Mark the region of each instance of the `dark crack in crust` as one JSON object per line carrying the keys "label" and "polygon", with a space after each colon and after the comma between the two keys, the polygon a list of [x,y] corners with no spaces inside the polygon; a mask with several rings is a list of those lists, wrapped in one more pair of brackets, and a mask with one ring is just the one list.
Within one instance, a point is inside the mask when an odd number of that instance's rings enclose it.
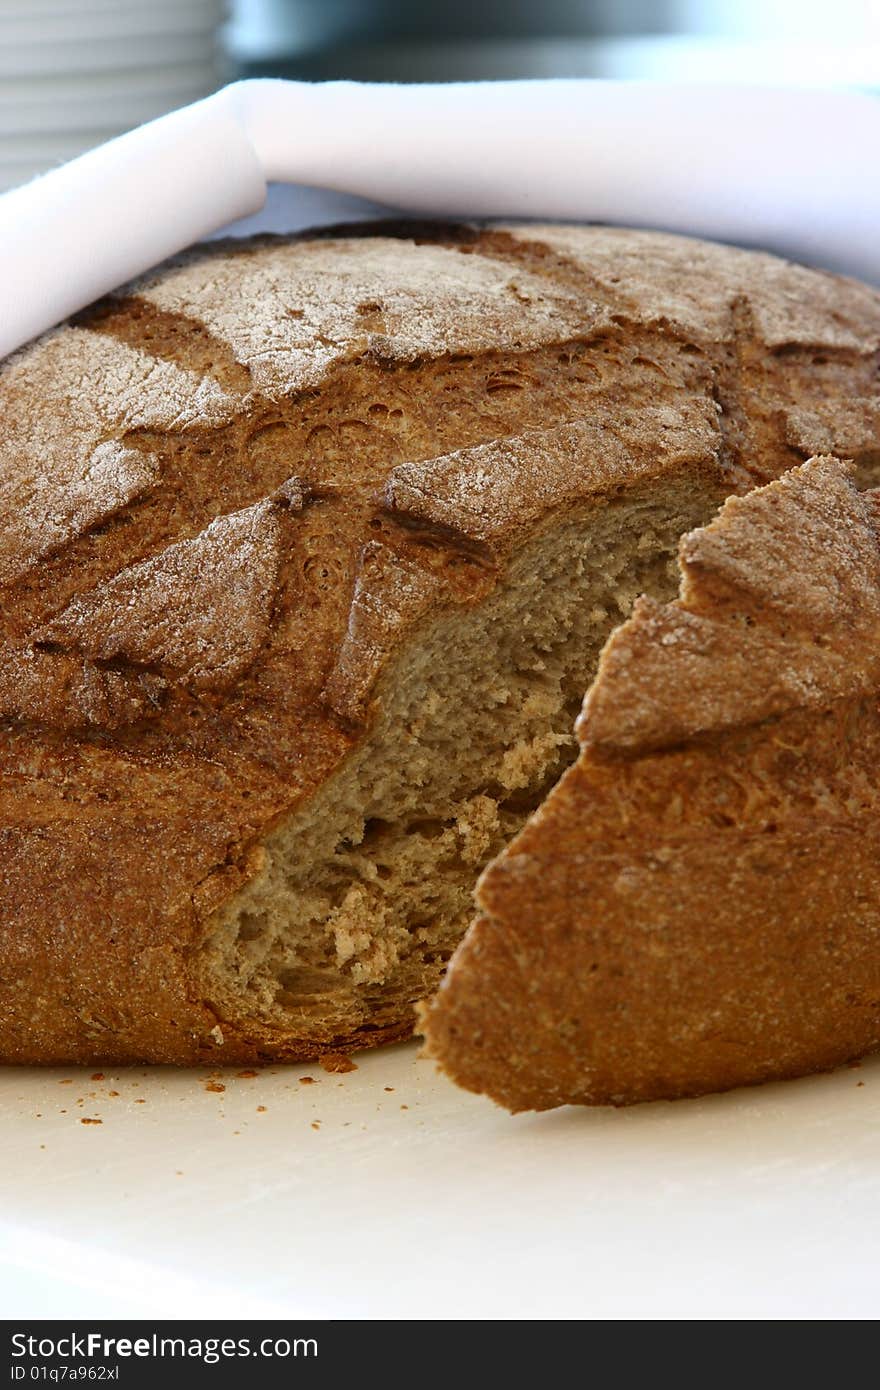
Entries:
{"label": "dark crack in crust", "polygon": [[[0,1052],[7,1060],[148,1059],[191,1061],[211,1055],[221,1027],[230,1058],[259,1058],[261,1036],[228,1029],[192,991],[189,963],[211,911],[252,875],[266,830],[328,777],[370,718],[371,689],[386,660],[426,606],[477,604],[536,520],[583,493],[673,465],[715,470],[722,491],[744,492],[818,449],[851,452],[868,477],[877,453],[879,298],[864,287],[755,255],[652,234],[569,228],[452,228],[404,224],[200,248],[125,289],[6,361],[0,372],[0,692],[3,850]],[[568,463],[588,443],[602,467],[573,482]],[[382,1025],[382,1038],[409,1032],[409,1018]],[[368,1043],[368,1028],[339,1041],[341,1047]],[[212,585],[217,562],[238,580]],[[309,1055],[294,1036],[286,1054]]]}

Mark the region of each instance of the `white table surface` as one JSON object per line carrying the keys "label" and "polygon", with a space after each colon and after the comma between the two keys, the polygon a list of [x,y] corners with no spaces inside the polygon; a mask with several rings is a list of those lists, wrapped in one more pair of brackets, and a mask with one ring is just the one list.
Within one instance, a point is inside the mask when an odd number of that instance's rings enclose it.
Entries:
{"label": "white table surface", "polygon": [[0,1070],[0,1305],[5,1316],[469,1318],[875,1318],[880,1267],[880,1059],[832,1075],[689,1102],[511,1117],[485,1100],[458,1092],[407,1044],[360,1057],[356,1072],[332,1076],[316,1066],[267,1069],[254,1078],[222,1074],[223,1091],[207,1090],[210,1073],[136,1069],[90,1080],[90,1070]]}

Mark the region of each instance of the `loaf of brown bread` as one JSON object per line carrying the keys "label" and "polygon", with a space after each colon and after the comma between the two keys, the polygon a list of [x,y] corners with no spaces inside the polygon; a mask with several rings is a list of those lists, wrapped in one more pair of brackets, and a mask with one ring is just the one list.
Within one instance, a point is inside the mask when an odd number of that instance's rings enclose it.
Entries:
{"label": "loaf of brown bread", "polygon": [[[864,628],[843,653],[847,594],[829,617],[837,570],[806,578],[869,505],[835,463],[810,464],[810,506],[828,519],[821,543],[809,541],[795,506],[767,565],[760,498],[792,498],[794,481],[745,497],[816,453],[852,458],[862,487],[878,461],[880,294],[758,254],[637,231],[529,226],[478,230],[403,226],[204,248],[168,265],[8,360],[0,373],[0,572],[3,636],[0,652],[0,1058],[9,1061],[243,1061],[308,1057],[406,1036],[471,920],[476,877],[519,831],[578,753],[572,728],[606,640],[648,595],[609,647],[580,732],[586,750],[545,808],[484,882],[481,919],[427,1022],[430,1047],[452,1075],[515,1106],[673,1094],[829,1064],[875,1043],[868,959],[875,930],[866,765],[833,753],[834,737],[861,738],[845,670],[867,671]],[[819,747],[802,840],[750,788],[777,795],[758,732],[789,719]],[[647,922],[642,856],[667,855],[677,816],[692,839],[656,889],[682,929],[674,941]],[[687,574],[708,574],[702,599],[675,604],[679,537],[708,522],[732,495],[722,518],[686,545]],[[840,877],[806,918],[803,865],[817,843]],[[693,672],[669,656],[698,619],[711,630]],[[749,1028],[726,1000],[755,987],[766,932],[766,979]],[[710,801],[719,758],[728,760],[730,810]],[[859,1027],[836,1016],[847,970]],[[742,815],[761,820],[754,857],[743,852]],[[583,985],[598,960],[619,985]],[[726,885],[718,867],[735,843],[736,882]],[[623,888],[607,911],[612,857]],[[742,570],[753,577],[752,609],[740,597]],[[599,923],[615,944],[591,954]],[[821,669],[802,664],[814,638]]]}

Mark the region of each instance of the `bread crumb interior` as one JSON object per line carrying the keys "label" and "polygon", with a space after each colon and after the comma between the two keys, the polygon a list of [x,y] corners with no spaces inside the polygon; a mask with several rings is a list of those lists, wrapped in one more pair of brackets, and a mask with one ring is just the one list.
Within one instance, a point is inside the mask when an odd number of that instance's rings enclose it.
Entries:
{"label": "bread crumb interior", "polygon": [[213,919],[198,967],[199,986],[217,1014],[316,1039],[316,1049],[354,1028],[379,1029],[433,992],[473,913],[473,889],[480,872],[514,835],[577,754],[573,726],[603,644],[642,592],[667,601],[678,593],[677,549],[681,533],[704,523],[713,514],[718,494],[690,479],[625,494],[545,525],[513,558],[497,588],[474,609],[449,608],[425,625],[385,671],[377,687],[370,732],[317,793],[268,837],[264,867]]}

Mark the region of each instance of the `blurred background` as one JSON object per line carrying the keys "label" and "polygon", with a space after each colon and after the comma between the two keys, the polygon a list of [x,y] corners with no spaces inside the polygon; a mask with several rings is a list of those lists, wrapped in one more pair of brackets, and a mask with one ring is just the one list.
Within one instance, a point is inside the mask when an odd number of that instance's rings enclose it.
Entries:
{"label": "blurred background", "polygon": [[410,82],[545,77],[663,78],[849,87],[880,91],[880,3],[876,0],[613,0],[227,0],[0,0],[0,189],[11,187],[137,124],[208,94],[219,84],[237,77],[275,75],[316,80],[338,78]]}

